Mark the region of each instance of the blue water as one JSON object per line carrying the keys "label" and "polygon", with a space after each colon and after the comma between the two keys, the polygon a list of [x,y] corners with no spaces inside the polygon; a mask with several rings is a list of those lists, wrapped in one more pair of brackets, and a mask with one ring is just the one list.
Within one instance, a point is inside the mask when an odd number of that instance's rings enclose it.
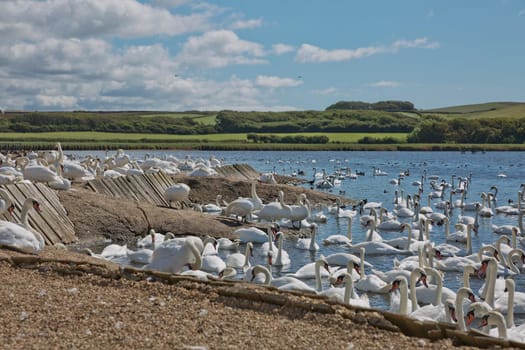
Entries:
{"label": "blue water", "polygon": [[[344,190],[344,196],[350,199],[366,199],[383,203],[386,208],[392,210],[395,190],[404,191],[405,195],[417,193],[417,189],[411,182],[421,179],[422,174],[436,175],[450,183],[453,175],[472,178],[467,197],[466,202],[481,201],[481,192],[491,192],[490,187],[494,185],[498,187],[497,206],[506,205],[508,199],[516,200],[520,185],[525,182],[525,152],[489,152],[485,153],[435,152],[386,152],[366,151],[345,152],[251,151],[163,151],[148,150],[126,152],[134,158],[142,159],[147,154],[161,158],[167,155],[173,155],[181,159],[189,155],[193,159],[215,157],[222,160],[224,164],[247,163],[260,172],[274,172],[284,175],[289,175],[300,170],[305,171],[305,179],[312,180],[314,167],[319,173],[323,168],[329,174],[341,167],[348,167],[354,171],[362,171],[366,174],[355,179],[344,179],[340,185],[332,190],[335,195]],[[315,252],[303,251],[294,248],[294,242],[286,241],[284,247],[292,259],[292,266],[282,270],[274,269],[275,276],[292,272],[320,256],[345,251],[344,247],[320,245],[320,250]],[[492,233],[491,224],[501,225],[506,224],[517,225],[518,216],[507,216],[498,214],[490,218],[480,218],[479,234],[473,236],[473,249],[475,253],[481,245],[495,242],[499,235]],[[332,234],[347,234],[347,220],[328,215],[328,223],[318,225],[318,242]],[[392,260],[395,256],[370,256],[366,258],[377,269],[385,271],[393,268]],[[456,291],[462,284],[460,273],[446,272],[444,285]],[[369,294],[371,306],[382,309],[388,309],[389,301],[387,296]],[[365,230],[356,218],[352,225],[354,243],[364,239]],[[431,239],[438,244],[444,242],[444,228],[435,226],[431,233]],[[523,273],[515,277],[517,291],[525,292],[525,277]],[[408,169],[410,176],[401,181],[401,185],[393,185],[389,182]],[[427,203],[427,196],[430,190],[427,179],[421,201],[424,207]],[[475,278],[470,280],[472,289],[476,292],[483,282]],[[374,166],[389,174],[386,176],[372,176]],[[451,229],[461,211],[454,209],[451,219]],[[384,239],[396,238],[400,233],[382,233]],[[264,263],[263,258],[255,256],[251,264]],[[103,156],[103,153],[91,152],[75,152],[80,157],[88,153]],[[524,321],[525,315],[516,315],[517,325]],[[289,203],[296,200],[288,197]],[[465,215],[475,215],[471,211]],[[452,200],[461,198],[457,195]],[[240,251],[245,252],[242,245]]]}

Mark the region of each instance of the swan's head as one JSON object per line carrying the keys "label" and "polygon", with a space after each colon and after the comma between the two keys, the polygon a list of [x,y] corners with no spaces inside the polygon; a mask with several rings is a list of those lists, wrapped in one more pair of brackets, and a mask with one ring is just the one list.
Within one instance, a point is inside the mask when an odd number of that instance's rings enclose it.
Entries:
{"label": "swan's head", "polygon": [[455,307],[455,300],[451,298],[450,298],[446,300],[444,304],[447,309],[448,307],[448,310],[450,314],[451,319],[455,322],[457,322],[456,312]]}
{"label": "swan's head", "polygon": [[416,284],[419,283],[423,284],[427,289],[428,287],[427,278],[427,274],[425,273],[420,273],[420,275],[417,281],[416,280]]}
{"label": "swan's head", "polygon": [[37,200],[33,199],[32,202],[32,206],[35,211],[40,212],[42,211],[40,205],[40,204]]}
{"label": "swan's head", "polygon": [[399,289],[399,288],[401,284],[401,279],[397,279],[392,282],[391,287],[389,291],[390,293],[395,291],[395,290]]}
{"label": "swan's head", "polygon": [[15,208],[15,205],[13,204],[11,204],[7,209],[7,210],[10,215],[14,215],[13,214]]}

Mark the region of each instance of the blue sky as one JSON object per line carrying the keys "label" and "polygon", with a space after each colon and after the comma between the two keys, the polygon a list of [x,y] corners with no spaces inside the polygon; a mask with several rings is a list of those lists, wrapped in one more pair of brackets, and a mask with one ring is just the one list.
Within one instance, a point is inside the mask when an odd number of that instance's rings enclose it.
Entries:
{"label": "blue sky", "polygon": [[222,110],[321,110],[338,101],[358,100],[370,102],[391,99],[412,101],[419,109],[496,101],[525,101],[525,0],[476,1],[273,1],[215,1],[203,2],[180,0],[25,0],[0,2],[0,107],[9,110]]}

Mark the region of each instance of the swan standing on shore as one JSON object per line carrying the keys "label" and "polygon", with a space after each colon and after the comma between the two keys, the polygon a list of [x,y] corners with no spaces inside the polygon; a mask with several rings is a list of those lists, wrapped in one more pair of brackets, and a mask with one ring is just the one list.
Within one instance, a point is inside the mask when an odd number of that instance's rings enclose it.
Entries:
{"label": "swan standing on shore", "polygon": [[2,220],[0,223],[0,246],[4,246],[12,249],[26,253],[37,254],[45,247],[45,241],[42,235],[38,232],[32,229],[28,221],[28,211],[32,209],[38,212],[41,211],[39,202],[31,197],[25,200],[22,208],[21,219],[21,225],[11,222]]}

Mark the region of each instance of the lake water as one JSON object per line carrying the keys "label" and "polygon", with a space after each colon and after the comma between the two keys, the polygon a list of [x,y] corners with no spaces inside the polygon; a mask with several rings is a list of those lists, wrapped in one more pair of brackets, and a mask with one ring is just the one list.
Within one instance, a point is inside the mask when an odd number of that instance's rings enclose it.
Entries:
{"label": "lake water", "polygon": [[[405,195],[417,193],[417,189],[411,182],[421,179],[422,175],[436,175],[450,184],[453,175],[457,176],[454,181],[458,183],[457,177],[472,177],[466,202],[481,201],[481,192],[494,192],[490,186],[498,186],[497,206],[506,205],[508,199],[517,200],[517,193],[525,179],[525,152],[489,152],[485,153],[435,152],[389,152],[363,151],[345,152],[249,151],[127,151],[133,158],[143,159],[146,153],[152,156],[162,157],[168,155],[173,155],[180,159],[189,156],[194,160],[200,158],[207,159],[213,155],[225,164],[246,163],[261,172],[274,172],[284,175],[289,175],[300,170],[305,172],[304,178],[312,180],[314,168],[319,172],[323,169],[329,174],[342,167],[366,173],[356,179],[345,179],[332,190],[335,195],[344,190],[344,196],[350,199],[365,199],[382,203],[390,212],[393,207],[394,190],[404,191]],[[274,269],[274,277],[291,272],[323,255],[346,251],[344,247],[320,245],[320,250],[315,252],[303,251],[294,248],[294,242],[286,241],[284,245],[292,260],[291,266],[281,270]],[[481,245],[495,242],[501,236],[493,233],[491,225],[517,224],[518,216],[509,216],[498,214],[490,218],[480,218],[478,235],[473,235],[473,252],[477,251]],[[338,219],[332,215],[328,215],[327,224],[318,224],[318,242],[332,234],[347,234],[347,219]],[[394,256],[367,256],[367,261],[373,264],[375,269],[386,271],[392,269]],[[445,286],[455,291],[462,285],[461,273],[447,272],[445,276]],[[382,309],[388,309],[389,303],[388,296],[373,294],[369,294],[371,306]],[[354,243],[364,239],[366,230],[356,217],[352,226]],[[431,239],[437,244],[445,242],[444,227],[434,226],[431,233]],[[517,291],[525,292],[525,277],[523,273],[514,277]],[[401,185],[393,185],[389,182],[407,169],[411,174],[401,181]],[[427,203],[427,196],[430,190],[429,183],[427,179],[421,201],[424,207]],[[476,292],[484,281],[472,277],[471,288]],[[456,208],[451,215],[451,229],[461,211]],[[401,233],[381,232],[384,239],[398,237]],[[389,174],[386,176],[372,176],[374,167]],[[262,257],[255,256],[252,260],[252,264],[265,263]],[[103,156],[103,153],[91,152],[76,152],[80,157],[88,153]],[[517,325],[524,321],[525,315],[516,315]],[[296,199],[289,198],[285,200],[290,203]],[[452,199],[460,199],[459,194]],[[444,199],[448,199],[448,191]],[[434,203],[441,200],[435,198]],[[465,245],[457,245],[463,249]],[[245,252],[242,245],[240,251]],[[474,215],[471,211],[467,215]]]}

